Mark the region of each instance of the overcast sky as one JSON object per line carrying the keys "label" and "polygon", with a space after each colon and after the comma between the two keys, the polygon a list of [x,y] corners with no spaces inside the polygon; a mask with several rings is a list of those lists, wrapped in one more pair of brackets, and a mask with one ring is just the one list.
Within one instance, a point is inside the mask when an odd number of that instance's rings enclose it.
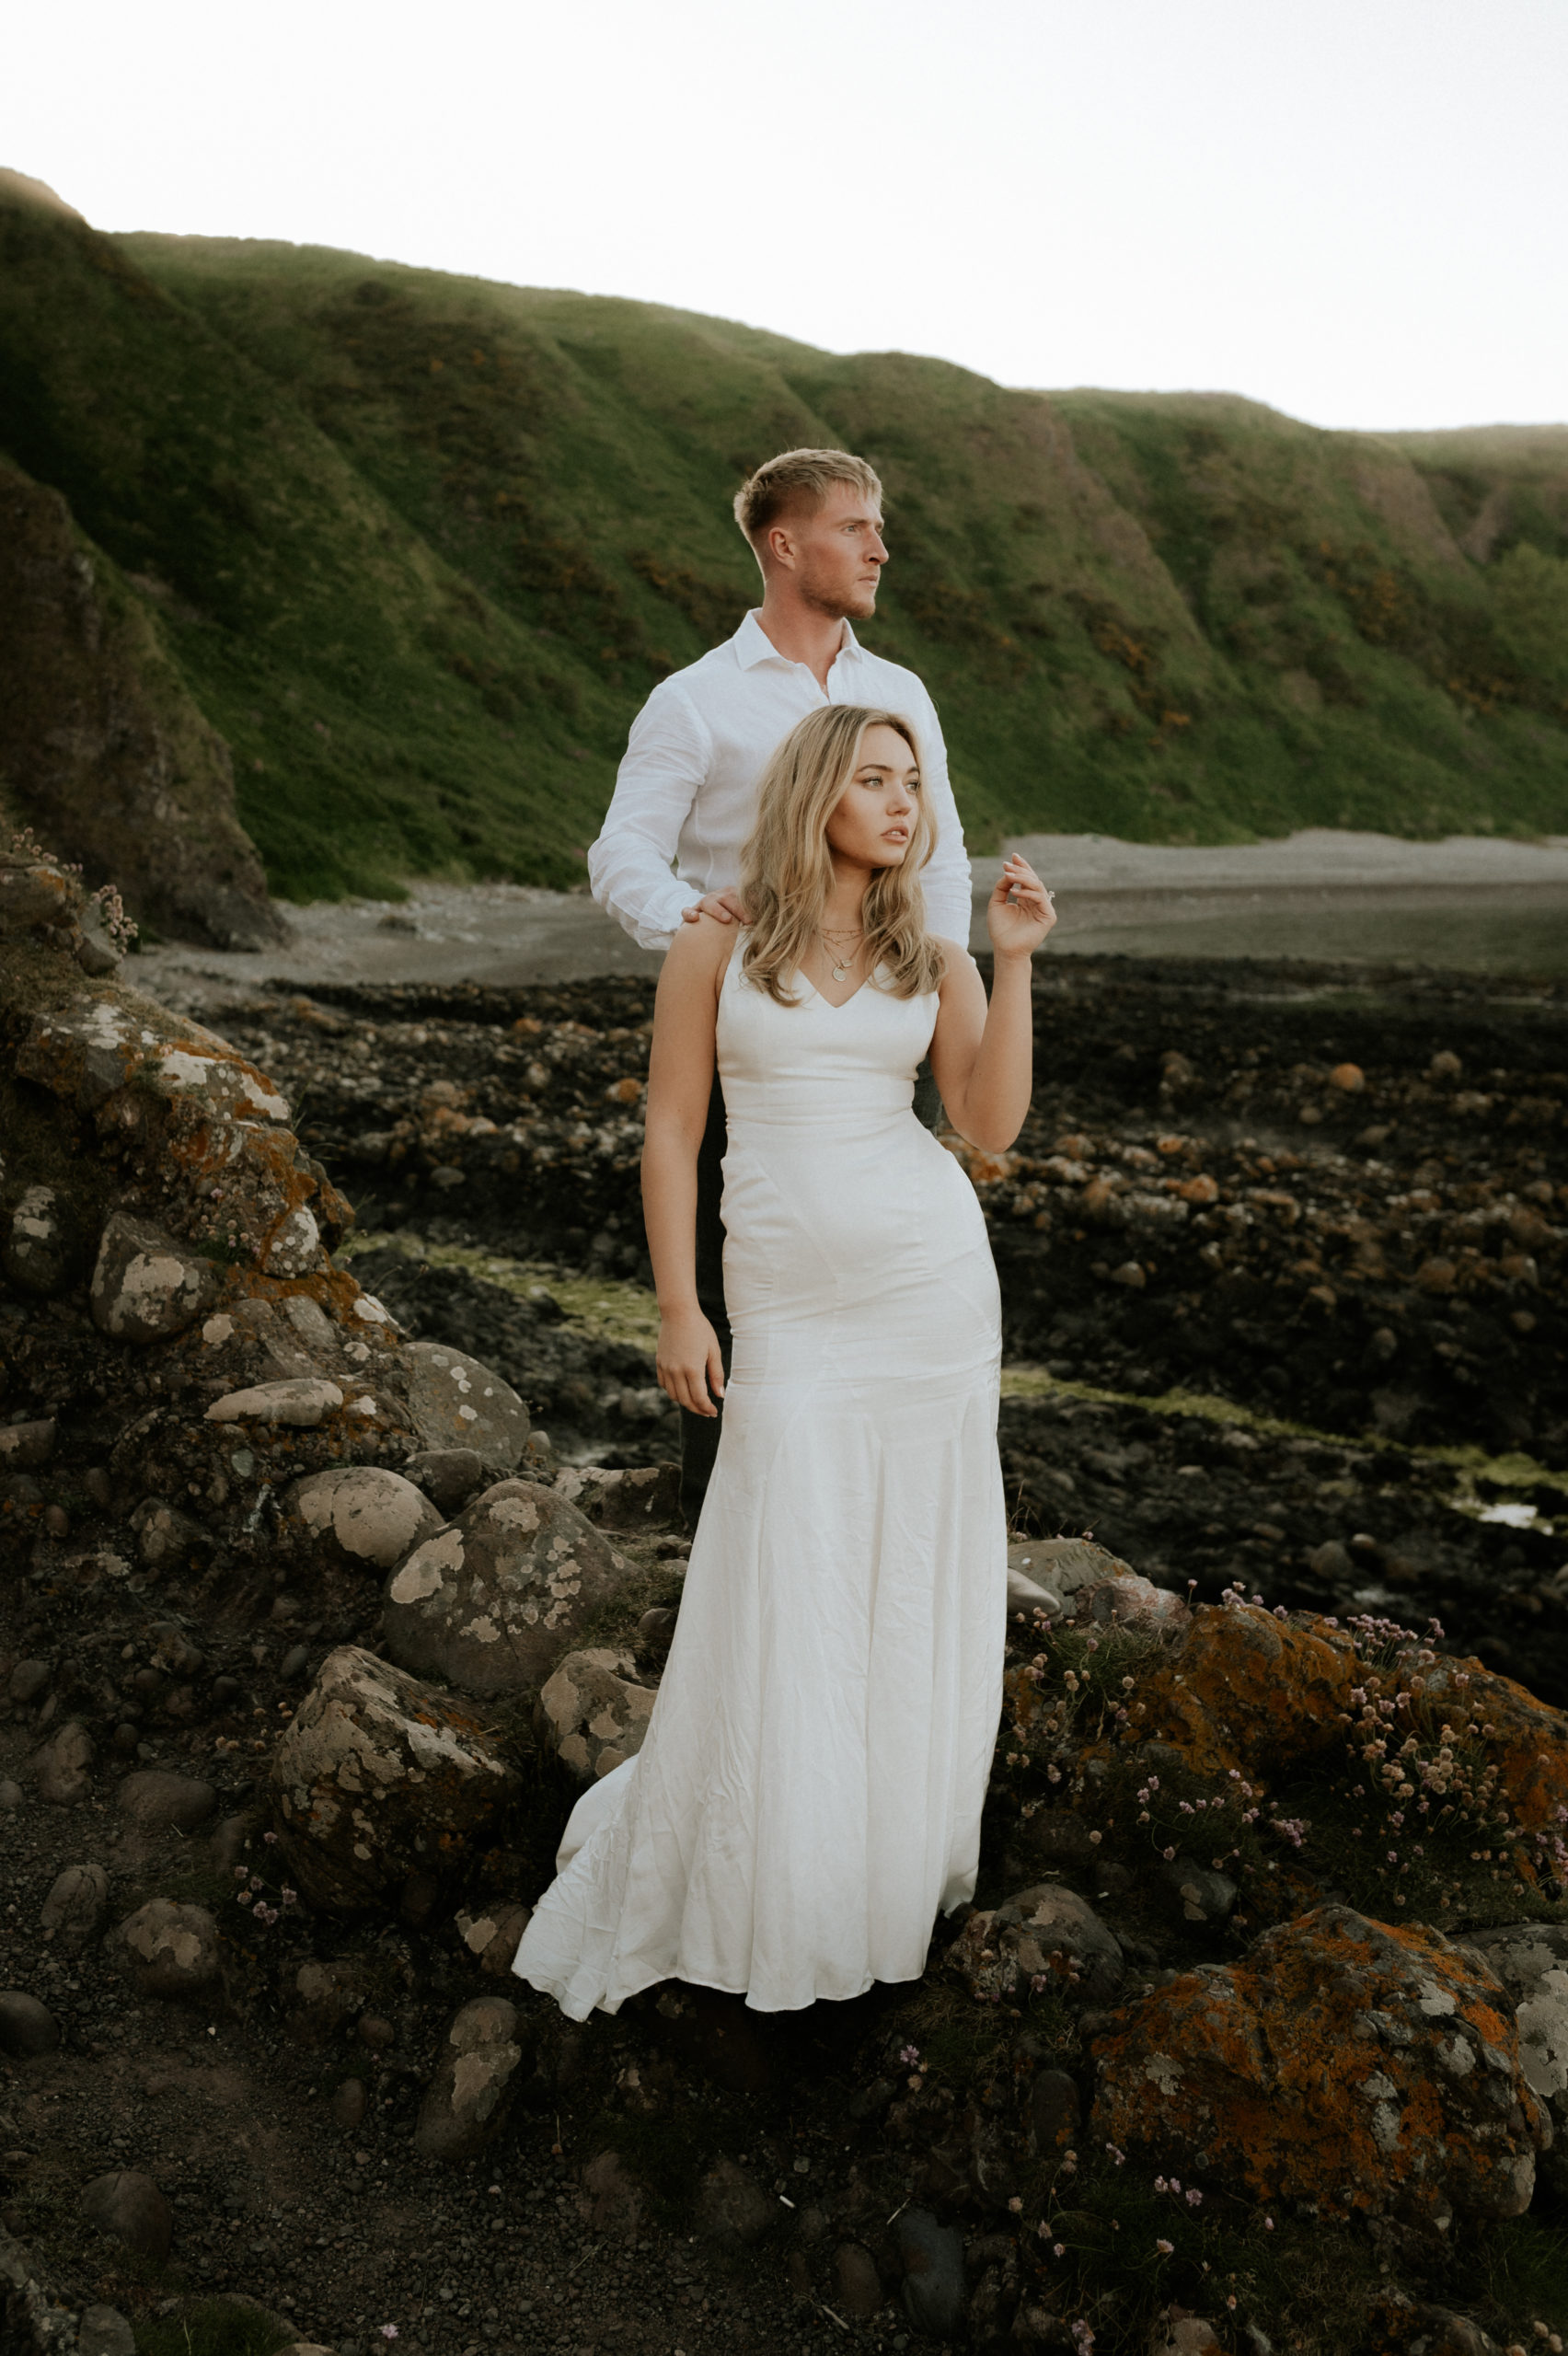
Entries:
{"label": "overcast sky", "polygon": [[1568,0],[571,0],[280,1],[236,9],[201,0],[81,1],[9,11],[0,86],[0,161],[46,180],[100,227],[293,239],[507,281],[621,294],[732,317],[838,351],[895,348],[948,358],[1012,385],[1236,389],[1321,425],[1388,428],[1568,419]]}

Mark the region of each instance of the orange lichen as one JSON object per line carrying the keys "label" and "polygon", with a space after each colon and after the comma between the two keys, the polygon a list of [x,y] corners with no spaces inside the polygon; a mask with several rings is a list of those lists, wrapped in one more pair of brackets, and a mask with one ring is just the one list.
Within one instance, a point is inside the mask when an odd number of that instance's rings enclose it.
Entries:
{"label": "orange lichen", "polygon": [[1340,1906],[1326,1906],[1263,1935],[1244,1963],[1186,1975],[1120,2014],[1095,2047],[1099,2080],[1093,2130],[1119,2145],[1178,2142],[1196,2166],[1265,2200],[1309,2200],[1329,2213],[1391,2213],[1440,2228],[1455,2208],[1491,2217],[1521,2214],[1534,2188],[1534,2153],[1549,2139],[1540,2110],[1522,2074],[1512,2012],[1487,1969],[1431,1929],[1375,1923]]}

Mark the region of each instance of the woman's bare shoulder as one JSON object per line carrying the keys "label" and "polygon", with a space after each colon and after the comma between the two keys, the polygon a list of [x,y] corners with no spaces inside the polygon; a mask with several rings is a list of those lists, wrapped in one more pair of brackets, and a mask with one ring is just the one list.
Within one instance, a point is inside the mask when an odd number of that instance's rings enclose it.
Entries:
{"label": "woman's bare shoulder", "polygon": [[715,983],[722,977],[737,942],[739,928],[702,913],[694,923],[682,922],[666,953],[663,974],[680,986],[709,979]]}

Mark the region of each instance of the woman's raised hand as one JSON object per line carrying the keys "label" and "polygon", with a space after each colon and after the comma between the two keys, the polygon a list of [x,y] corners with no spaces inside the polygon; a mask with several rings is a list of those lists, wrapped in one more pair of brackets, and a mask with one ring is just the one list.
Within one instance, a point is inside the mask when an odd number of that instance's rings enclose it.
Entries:
{"label": "woman's raised hand", "polygon": [[999,956],[1028,956],[1038,948],[1057,919],[1053,897],[1026,860],[1015,853],[1008,858],[987,904],[986,923],[994,951]]}
{"label": "woman's raised hand", "polygon": [[656,1379],[660,1386],[676,1405],[709,1418],[719,1414],[713,1400],[724,1397],[724,1380],[721,1345],[711,1322],[695,1307],[662,1313],[656,1353]]}

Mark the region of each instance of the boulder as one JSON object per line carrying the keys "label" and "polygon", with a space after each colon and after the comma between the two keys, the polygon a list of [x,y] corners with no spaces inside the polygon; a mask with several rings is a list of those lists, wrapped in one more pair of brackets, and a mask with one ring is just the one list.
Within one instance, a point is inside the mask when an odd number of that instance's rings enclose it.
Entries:
{"label": "boulder", "polygon": [[273,1750],[267,1789],[268,1805],[290,1875],[311,1904],[350,1910],[366,1907],[413,1873],[456,1862],[513,1792],[516,1779],[481,1720],[463,1703],[357,1646],[340,1646],[329,1655]]}
{"label": "boulder", "polygon": [[1194,2165],[1257,2200],[1311,2200],[1324,2215],[1392,2217],[1406,2226],[1443,2231],[1456,2211],[1491,2218],[1522,2215],[1534,2191],[1536,2154],[1551,2131],[1522,2066],[1519,2041],[1503,1985],[1477,1956],[1421,1925],[1384,1925],[1332,1904],[1267,1932],[1240,1963],[1187,1973],[1120,2013],[1094,2043],[1098,2090],[1090,2129],[1094,2141],[1185,2150]]}
{"label": "boulder", "polygon": [[80,2199],[80,2213],[89,2225],[144,2258],[161,2264],[167,2258],[172,2239],[173,2218],[171,2210],[154,2179],[144,2172],[113,2171],[95,2178],[84,2188]]}
{"label": "boulder", "polygon": [[529,1416],[522,1399],[497,1375],[472,1357],[444,1344],[422,1341],[410,1345],[408,1403],[414,1426],[428,1449],[471,1449],[479,1455],[491,1478],[512,1472],[520,1461],[529,1430]]}
{"label": "boulder", "polygon": [[95,1323],[110,1338],[142,1344],[166,1340],[183,1332],[217,1299],[220,1280],[214,1264],[147,1222],[116,1211],[105,1224],[90,1287],[90,1310]]}
{"label": "boulder", "polygon": [[61,2042],[61,2030],[57,2019],[40,2001],[24,1990],[0,1990],[0,2053],[17,2058],[35,2058],[57,2050]]}
{"label": "boulder", "polygon": [[108,1958],[131,1981],[141,1996],[179,2002],[207,1997],[220,1974],[219,1926],[207,1908],[157,1898],[137,1910],[111,1931],[104,1945]]}
{"label": "boulder", "polygon": [[569,1653],[540,1689],[539,1711],[544,1737],[565,1764],[584,1781],[597,1779],[639,1751],[647,1730],[657,1694],[639,1680],[634,1657],[625,1651],[589,1649]]}
{"label": "boulder", "polygon": [[[1122,1575],[1131,1575],[1131,1566],[1089,1539],[1055,1538],[1052,1539],[1014,1541],[1008,1549],[1009,1609],[1027,1609],[1036,1600],[1025,1588],[1037,1588],[1048,1600],[1046,1607],[1057,1617],[1079,1589]],[[1015,1587],[1020,1600],[1013,1600]]]}
{"label": "boulder", "polygon": [[978,1910],[970,1915],[944,1958],[945,1969],[961,1979],[978,2002],[1004,2002],[1039,1980],[1048,1980],[1079,2004],[1100,2006],[1113,2000],[1125,1974],[1121,1943],[1082,1898],[1053,1882],[1019,1891],[997,1910]]}
{"label": "boulder", "polygon": [[537,1688],[589,1616],[632,1574],[632,1566],[555,1491],[515,1478],[496,1484],[478,1497],[458,1520],[417,1548],[388,1578],[382,1623],[393,1658],[415,1672],[439,1675],[468,1692],[483,1694]]}
{"label": "boulder", "polygon": [[1568,1925],[1525,1923],[1464,1934],[1464,1948],[1479,1954],[1502,1982],[1514,2005],[1521,2066],[1529,2086],[1552,2120],[1553,2139],[1542,2170],[1558,2191],[1568,2191]]}
{"label": "boulder", "polygon": [[962,2326],[966,2298],[963,2240],[955,2227],[942,2225],[930,2212],[918,2208],[905,2208],[898,2218],[898,2248],[905,2270],[903,2289],[905,2309],[917,2330],[930,2339],[941,2341],[954,2339]]}
{"label": "boulder", "polygon": [[443,1519],[433,1504],[410,1481],[391,1471],[375,1466],[329,1469],[301,1481],[294,1497],[294,1508],[311,1535],[341,1558],[383,1571],[392,1569],[417,1544],[441,1528]]}
{"label": "boulder", "polygon": [[320,1377],[300,1377],[266,1382],[226,1394],[213,1401],[206,1411],[207,1419],[220,1423],[251,1421],[299,1428],[315,1428],[343,1403],[344,1392],[335,1382]]}
{"label": "boulder", "polygon": [[459,1910],[454,1923],[466,1948],[486,1976],[506,1978],[533,1910],[520,1902],[512,1902],[477,1913]]}
{"label": "boulder", "polygon": [[512,2002],[500,1996],[483,1996],[465,2004],[450,2023],[414,2129],[413,2149],[423,2157],[450,2161],[471,2158],[499,2133],[534,2054],[535,2037]]}
{"label": "boulder", "polygon": [[68,1289],[79,1275],[83,1255],[80,1230],[71,1203],[58,1189],[43,1184],[26,1187],[0,1227],[0,1270],[17,1289],[39,1298],[54,1298]]}
{"label": "boulder", "polygon": [[216,1792],[209,1782],[167,1771],[153,1769],[129,1773],[119,1784],[115,1796],[118,1806],[132,1820],[150,1828],[173,1828],[187,1833],[206,1820],[215,1810]]}
{"label": "boulder", "polygon": [[52,1885],[40,1911],[40,1928],[46,1940],[58,1937],[63,1946],[74,1948],[86,1945],[98,1934],[108,1914],[109,1883],[104,1867],[93,1861],[65,1866]]}
{"label": "boulder", "polygon": [[86,1726],[74,1719],[66,1723],[34,1756],[31,1768],[40,1797],[56,1806],[75,1805],[89,1796],[92,1786],[92,1772],[97,1757],[96,1746]]}

